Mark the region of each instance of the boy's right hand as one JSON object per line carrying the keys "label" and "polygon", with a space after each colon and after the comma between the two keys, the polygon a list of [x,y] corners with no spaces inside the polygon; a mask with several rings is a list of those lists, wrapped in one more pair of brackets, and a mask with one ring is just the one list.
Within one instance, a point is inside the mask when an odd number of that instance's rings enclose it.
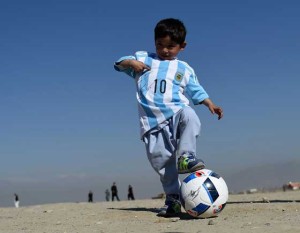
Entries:
{"label": "boy's right hand", "polygon": [[142,62],[135,60],[127,60],[128,62],[128,68],[131,68],[132,69],[137,73],[143,72],[145,70],[150,70],[150,67],[149,67]]}

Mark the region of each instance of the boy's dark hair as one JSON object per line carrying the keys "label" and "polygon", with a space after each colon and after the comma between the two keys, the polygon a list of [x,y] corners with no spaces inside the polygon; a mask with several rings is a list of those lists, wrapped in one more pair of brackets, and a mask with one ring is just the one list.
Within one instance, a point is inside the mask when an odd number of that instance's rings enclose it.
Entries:
{"label": "boy's dark hair", "polygon": [[172,18],[168,18],[160,21],[157,24],[154,31],[155,37],[155,41],[160,38],[163,38],[167,36],[170,36],[171,40],[177,42],[175,43],[181,44],[185,41],[186,33],[186,29],[184,25],[180,20]]}

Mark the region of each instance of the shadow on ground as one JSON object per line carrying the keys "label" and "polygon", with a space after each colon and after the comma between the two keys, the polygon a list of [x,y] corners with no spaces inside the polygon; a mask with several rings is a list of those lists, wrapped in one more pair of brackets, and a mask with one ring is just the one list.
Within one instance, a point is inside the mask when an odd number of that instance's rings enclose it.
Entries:
{"label": "shadow on ground", "polygon": [[[245,204],[250,203],[248,204],[257,203],[263,203],[261,204],[270,203],[291,203],[300,202],[300,200],[263,200],[259,201],[232,201],[225,203],[228,204]],[[139,207],[137,208],[109,208],[107,209],[116,210],[130,211],[139,212],[151,212],[157,214],[159,210],[158,208],[149,208]],[[182,212],[176,217],[179,218],[181,220],[195,220],[195,218],[191,216],[187,213]],[[210,218],[214,218],[216,217],[212,217]]]}
{"label": "shadow on ground", "polygon": [[[109,208],[107,209],[116,210],[133,211],[138,212],[142,211],[143,212],[151,212],[157,214],[159,211],[159,209],[155,208],[146,208],[141,207],[137,208]],[[176,217],[179,218],[182,220],[192,220],[196,219],[194,218],[188,214],[183,212],[181,213]]]}

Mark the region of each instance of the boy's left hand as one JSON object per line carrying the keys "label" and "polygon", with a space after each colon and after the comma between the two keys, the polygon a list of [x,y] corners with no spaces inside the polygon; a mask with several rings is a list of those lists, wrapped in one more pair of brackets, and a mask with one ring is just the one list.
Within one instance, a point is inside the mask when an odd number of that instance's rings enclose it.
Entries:
{"label": "boy's left hand", "polygon": [[218,120],[220,120],[223,116],[223,111],[221,107],[217,106],[208,98],[206,99],[202,102],[202,103],[207,106],[211,113],[213,114],[217,114],[218,116]]}
{"label": "boy's left hand", "polygon": [[220,120],[223,116],[223,111],[221,107],[213,105],[214,106],[208,106],[209,109],[212,114],[217,114],[218,116],[218,120]]}

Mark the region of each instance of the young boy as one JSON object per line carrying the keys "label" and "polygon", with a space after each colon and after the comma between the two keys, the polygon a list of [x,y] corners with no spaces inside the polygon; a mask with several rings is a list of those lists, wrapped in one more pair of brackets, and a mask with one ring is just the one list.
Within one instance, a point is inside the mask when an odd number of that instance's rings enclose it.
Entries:
{"label": "young boy", "polygon": [[[223,113],[221,108],[217,106],[210,100],[208,95],[198,81],[193,69],[186,62],[178,60],[176,56],[186,47],[185,36],[186,38],[186,30],[184,24],[178,19],[169,18],[159,21],[155,28],[155,41],[156,53],[151,53],[142,51],[136,52],[134,56],[126,56],[121,58],[115,63],[114,68],[118,71],[124,72],[135,79],[137,90],[137,97],[139,109],[141,132],[141,138],[145,144],[148,158],[153,168],[160,176],[161,183],[166,194],[165,205],[161,209],[157,215],[164,217],[169,217],[178,215],[181,211],[181,206],[179,198],[180,182],[178,174],[188,173],[205,168],[204,162],[196,157],[196,139],[200,131],[200,121],[194,110],[189,105],[189,101],[184,94],[186,93],[195,104],[203,104],[208,107],[211,113],[218,115],[218,119],[222,119]],[[178,156],[177,167],[175,161]]]}

